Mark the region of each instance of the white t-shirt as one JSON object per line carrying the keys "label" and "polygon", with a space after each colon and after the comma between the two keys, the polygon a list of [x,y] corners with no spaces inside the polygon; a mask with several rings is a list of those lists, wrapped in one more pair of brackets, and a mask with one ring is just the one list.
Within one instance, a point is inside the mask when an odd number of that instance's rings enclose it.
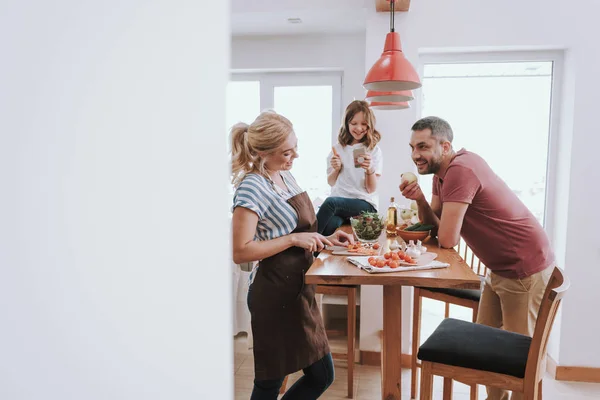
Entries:
{"label": "white t-shirt", "polygon": [[[338,143],[334,145],[343,165],[335,184],[332,188],[330,196],[335,197],[353,198],[365,200],[374,206],[377,211],[379,207],[379,197],[376,191],[372,193],[367,193],[365,185],[365,170],[361,167],[355,169],[353,153],[354,149],[363,148],[367,147],[361,143],[353,145],[342,146]],[[382,175],[383,157],[380,149],[377,145],[370,151],[366,150],[371,156],[371,165],[377,175]],[[328,175],[333,171],[330,162],[334,152],[330,152],[327,158],[327,173]]]}

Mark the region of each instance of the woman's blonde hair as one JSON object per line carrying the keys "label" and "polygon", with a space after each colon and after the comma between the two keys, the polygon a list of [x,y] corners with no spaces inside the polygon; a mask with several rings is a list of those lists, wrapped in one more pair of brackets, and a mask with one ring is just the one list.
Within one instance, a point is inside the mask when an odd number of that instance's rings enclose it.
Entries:
{"label": "woman's blonde hair", "polygon": [[350,132],[349,124],[356,114],[363,111],[368,127],[367,132],[361,141],[370,151],[377,145],[381,138],[380,133],[375,128],[376,120],[374,114],[366,101],[359,100],[355,100],[346,107],[343,123],[340,128],[338,138],[339,143],[343,146],[350,145],[354,139]]}
{"label": "woman's blonde hair", "polygon": [[264,163],[264,159],[258,154],[259,152],[268,154],[273,152],[282,145],[293,131],[293,125],[287,118],[271,110],[268,110],[261,113],[250,125],[243,123],[238,123],[231,128],[230,139],[231,137],[231,162],[232,182],[235,187],[240,183],[246,174],[251,173],[258,173],[266,176],[267,174]]}

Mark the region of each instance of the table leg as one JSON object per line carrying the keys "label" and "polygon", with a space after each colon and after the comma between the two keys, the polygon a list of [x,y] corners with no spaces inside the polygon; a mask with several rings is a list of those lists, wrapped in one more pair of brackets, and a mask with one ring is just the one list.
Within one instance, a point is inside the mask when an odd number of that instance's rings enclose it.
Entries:
{"label": "table leg", "polygon": [[382,400],[399,400],[401,397],[401,315],[402,306],[401,302],[402,290],[402,286],[396,285],[385,285],[383,288],[383,325],[382,362]]}

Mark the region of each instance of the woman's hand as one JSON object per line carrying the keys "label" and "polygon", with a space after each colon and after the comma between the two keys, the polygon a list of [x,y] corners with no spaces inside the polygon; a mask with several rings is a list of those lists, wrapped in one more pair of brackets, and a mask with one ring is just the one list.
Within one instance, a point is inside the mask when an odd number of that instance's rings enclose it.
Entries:
{"label": "woman's hand", "polygon": [[303,233],[295,233],[291,234],[292,241],[292,245],[296,247],[300,247],[313,252],[319,252],[323,250],[326,245],[331,246],[333,245],[331,241],[327,238],[318,233],[314,232],[305,232]]}
{"label": "woman's hand", "polygon": [[342,167],[342,163],[340,157],[336,155],[333,155],[330,161],[330,164],[332,168],[336,171],[340,171]]}
{"label": "woman's hand", "polygon": [[354,236],[343,231],[339,230],[327,237],[334,245],[341,246],[346,246],[349,244],[354,244]]}
{"label": "woman's hand", "polygon": [[363,162],[359,164],[365,171],[365,172],[369,174],[373,172],[370,171],[371,165],[371,155],[367,153],[366,153],[359,156],[363,158]]}

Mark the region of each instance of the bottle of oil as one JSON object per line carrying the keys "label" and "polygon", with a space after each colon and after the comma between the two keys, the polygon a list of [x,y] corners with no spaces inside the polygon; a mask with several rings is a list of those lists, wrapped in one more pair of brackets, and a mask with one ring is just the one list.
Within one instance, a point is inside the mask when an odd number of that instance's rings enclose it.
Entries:
{"label": "bottle of oil", "polygon": [[388,237],[391,236],[396,236],[396,228],[398,220],[398,206],[395,202],[395,198],[391,196],[390,204],[387,211],[386,232]]}

